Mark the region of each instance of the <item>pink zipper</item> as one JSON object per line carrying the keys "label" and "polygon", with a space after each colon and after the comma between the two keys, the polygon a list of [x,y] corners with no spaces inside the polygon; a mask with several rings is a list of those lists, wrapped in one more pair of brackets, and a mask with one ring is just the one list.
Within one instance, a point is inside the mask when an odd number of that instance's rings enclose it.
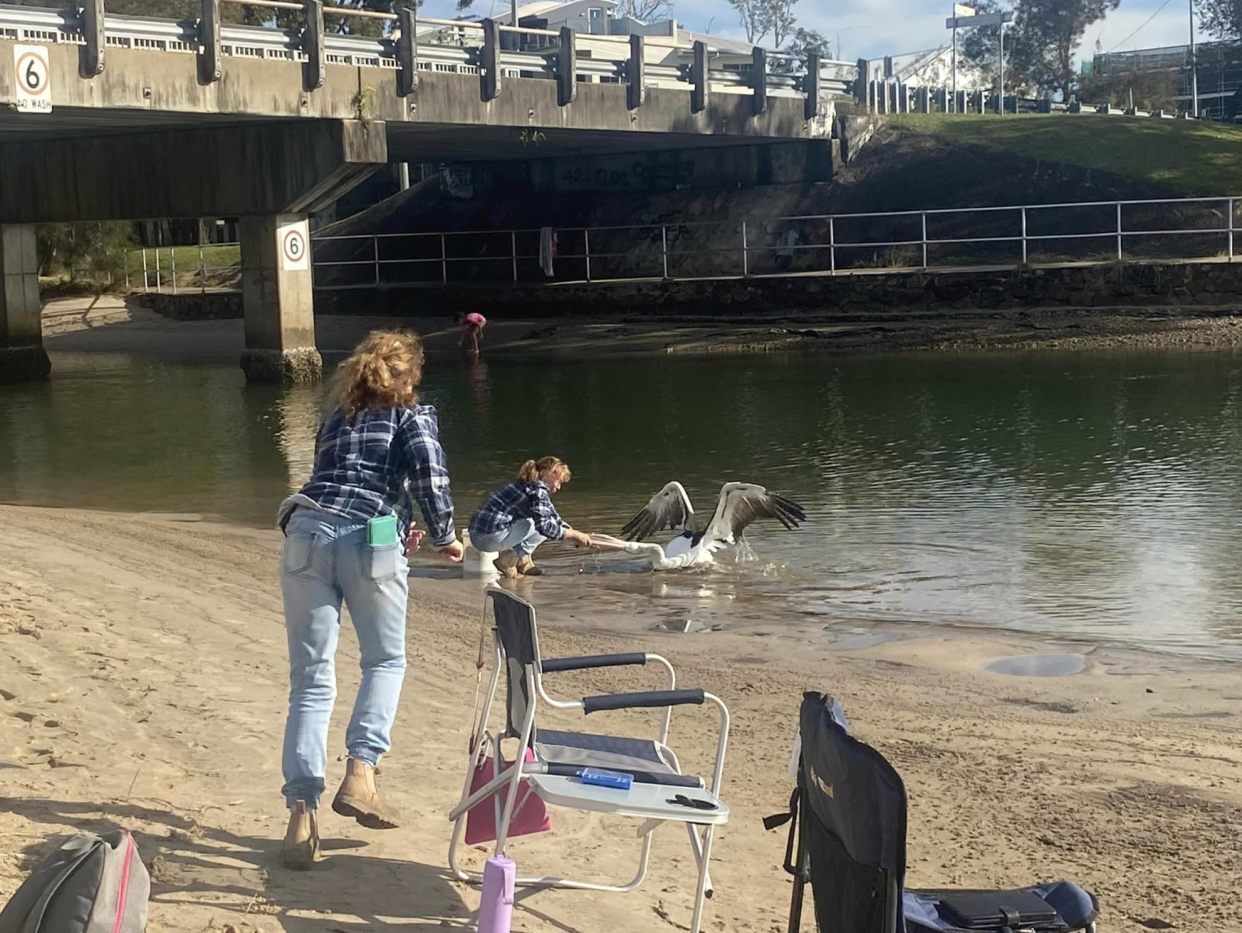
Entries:
{"label": "pink zipper", "polygon": [[125,860],[120,881],[119,896],[116,918],[112,933],[120,933],[124,915],[132,861],[134,856],[135,844],[132,834],[127,834]]}

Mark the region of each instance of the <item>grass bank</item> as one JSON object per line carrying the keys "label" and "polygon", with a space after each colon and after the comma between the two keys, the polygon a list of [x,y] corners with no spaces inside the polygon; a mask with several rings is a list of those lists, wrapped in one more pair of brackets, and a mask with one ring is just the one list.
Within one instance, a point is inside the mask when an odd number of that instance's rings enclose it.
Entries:
{"label": "grass bank", "polygon": [[170,286],[175,278],[177,287],[191,290],[197,288],[224,288],[235,287],[240,274],[241,250],[237,244],[215,246],[187,246],[135,249],[126,253],[126,274],[130,281],[139,285],[145,281],[151,288]]}
{"label": "grass bank", "polygon": [[894,127],[941,137],[954,144],[1014,152],[1025,157],[1071,164],[1174,187],[1190,194],[1242,196],[1242,127],[1215,123],[1087,115],[1077,117],[1058,114],[993,117],[938,115],[896,115],[890,118]]}
{"label": "grass bank", "polygon": [[239,266],[241,258],[240,245],[202,246],[186,246],[137,249],[127,252],[127,268],[129,272],[141,274],[143,267],[143,255],[145,251],[148,271],[153,274],[157,260],[162,271],[170,272],[175,267],[179,273],[198,270],[201,263],[208,272]]}

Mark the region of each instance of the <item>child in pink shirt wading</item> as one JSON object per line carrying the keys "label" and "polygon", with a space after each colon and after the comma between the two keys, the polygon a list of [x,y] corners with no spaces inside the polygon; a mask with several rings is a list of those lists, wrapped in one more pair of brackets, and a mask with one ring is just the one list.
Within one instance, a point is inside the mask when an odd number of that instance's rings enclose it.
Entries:
{"label": "child in pink shirt wading", "polygon": [[483,330],[487,322],[485,317],[481,313],[474,312],[464,315],[459,315],[459,319],[465,331],[460,344],[468,356],[475,357],[479,356],[479,342],[482,336]]}

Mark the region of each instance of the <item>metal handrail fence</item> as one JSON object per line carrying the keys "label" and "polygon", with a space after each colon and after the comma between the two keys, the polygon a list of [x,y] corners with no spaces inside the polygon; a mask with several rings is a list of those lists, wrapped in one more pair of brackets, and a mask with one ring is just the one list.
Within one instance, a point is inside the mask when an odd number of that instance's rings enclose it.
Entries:
{"label": "metal handrail fence", "polygon": [[[317,290],[336,290],[447,285],[470,280],[501,283],[726,278],[778,274],[839,275],[1033,267],[1154,260],[1236,261],[1242,197],[1220,197],[1083,202],[912,211],[793,215],[732,221],[693,221],[558,228],[553,279],[541,272],[540,228],[312,236],[313,271]],[[127,263],[131,288],[140,270],[143,290],[177,290],[175,255],[166,247],[139,250],[141,261]],[[199,247],[198,267],[180,270],[197,272],[199,290],[207,291],[207,273],[240,268],[235,264],[210,266]]]}
{"label": "metal handrail fence", "polygon": [[[1205,197],[856,213],[795,215],[727,222],[672,222],[636,225],[558,228],[558,239],[573,246],[556,254],[554,264],[566,264],[586,282],[624,278],[664,279],[747,276],[787,272],[836,275],[988,267],[1056,266],[1070,262],[1118,262],[1156,259],[1235,260],[1235,237],[1242,229],[1237,213],[1242,197]],[[312,241],[317,289],[332,290],[426,284],[446,285],[458,280],[452,270],[463,268],[471,279],[519,282],[540,263],[539,250],[525,245],[542,233],[537,227],[520,229],[317,236]],[[693,256],[723,260],[687,269],[685,261]],[[431,270],[427,276],[400,275],[401,267]],[[471,242],[483,244],[471,254],[451,244]],[[427,249],[394,250],[401,244],[431,244]]]}
{"label": "metal handrail fence", "polygon": [[[131,290],[162,293],[166,290],[173,295],[180,293],[235,290],[227,287],[209,285],[208,273],[227,273],[222,279],[240,277],[240,262],[216,263],[208,261],[207,257],[234,250],[240,255],[240,243],[213,243],[197,245],[137,248],[126,250],[126,287]],[[185,263],[178,269],[177,252],[196,254],[197,262]],[[140,278],[142,284],[140,290],[136,285]],[[188,275],[188,284],[181,280]]]}

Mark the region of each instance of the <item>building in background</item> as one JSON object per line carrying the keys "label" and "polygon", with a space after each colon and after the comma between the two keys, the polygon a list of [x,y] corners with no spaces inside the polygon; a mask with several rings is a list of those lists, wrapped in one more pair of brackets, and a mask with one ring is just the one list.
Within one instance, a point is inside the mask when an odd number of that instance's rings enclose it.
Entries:
{"label": "building in background", "polygon": [[[1189,45],[1096,54],[1083,74],[1098,82],[1124,82],[1124,75],[1163,73],[1174,77],[1176,102],[1180,113],[1191,110],[1191,57]],[[1239,112],[1239,96],[1242,89],[1242,42],[1211,42],[1197,45],[1196,52],[1200,112],[1204,116],[1213,119],[1235,118]]]}
{"label": "building in background", "polygon": [[[588,35],[611,35],[611,23],[616,17],[617,0],[541,0],[517,7],[518,25],[534,29],[558,31],[565,26],[577,33]],[[508,10],[494,17],[497,22],[506,25],[511,25],[512,13]]]}

